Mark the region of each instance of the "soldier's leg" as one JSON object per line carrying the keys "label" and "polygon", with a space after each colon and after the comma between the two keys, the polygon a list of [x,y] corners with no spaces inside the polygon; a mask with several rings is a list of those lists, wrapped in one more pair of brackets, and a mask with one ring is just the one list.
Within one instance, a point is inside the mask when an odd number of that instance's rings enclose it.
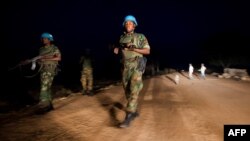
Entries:
{"label": "soldier's leg", "polygon": [[39,100],[40,98],[39,107],[43,109],[44,108],[48,108],[46,109],[51,110],[52,106],[52,100],[51,91],[51,87],[54,76],[52,73],[46,71],[42,72],[41,71],[40,81],[41,87],[40,91],[40,95]]}
{"label": "soldier's leg", "polygon": [[87,77],[88,75],[87,79],[87,83],[88,85],[87,86],[89,95],[93,95],[93,90],[92,92],[93,88],[93,73],[91,68],[89,70],[88,68],[88,73]]}
{"label": "soldier's leg", "polygon": [[82,94],[86,94],[87,87],[87,83],[86,80],[87,82],[86,75],[86,71],[84,68],[81,73],[81,77],[80,82],[81,80],[82,87],[83,91],[82,89]]}
{"label": "soldier's leg", "polygon": [[52,88],[51,90],[53,82],[55,75],[52,74],[49,78],[48,89],[48,99],[51,103],[52,105],[52,98],[53,100],[52,95]]}
{"label": "soldier's leg", "polygon": [[142,79],[142,72],[135,70],[134,71],[130,73],[132,74],[131,76],[130,83],[131,81],[130,88],[131,92],[128,96],[128,103],[126,109],[126,115],[125,119],[119,126],[120,128],[124,128],[129,126],[130,122],[136,117],[140,114],[137,113],[138,97],[140,92],[143,86]]}
{"label": "soldier's leg", "polygon": [[135,70],[132,75],[131,80],[130,90],[131,90],[130,96],[128,100],[127,111],[132,112],[136,112],[137,110],[138,100],[139,94],[143,87],[142,78],[142,72]]}
{"label": "soldier's leg", "polygon": [[130,91],[131,93],[130,88],[130,82],[132,71],[129,69],[125,68],[122,73],[122,82],[125,94],[125,95],[127,99],[128,100],[130,96]]}
{"label": "soldier's leg", "polygon": [[48,96],[49,98],[49,85],[50,81],[49,78],[50,80],[50,75],[52,75],[48,72],[44,71],[45,72],[41,72],[40,83],[41,84],[40,91],[40,101],[49,101]]}

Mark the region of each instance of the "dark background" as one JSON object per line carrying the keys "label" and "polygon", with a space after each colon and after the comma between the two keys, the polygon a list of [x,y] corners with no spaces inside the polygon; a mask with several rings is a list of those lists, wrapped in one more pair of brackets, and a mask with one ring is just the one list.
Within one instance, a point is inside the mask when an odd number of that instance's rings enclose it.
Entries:
{"label": "dark background", "polygon": [[[215,62],[219,60],[229,61],[230,67],[243,68],[250,69],[250,59],[248,51],[250,34],[249,9],[249,2],[245,1],[197,1],[169,0],[163,1],[155,0],[151,1],[139,0],[90,0],[82,1],[50,0],[16,1],[10,0],[4,5],[3,20],[4,41],[7,43],[4,47],[7,51],[7,69],[16,65],[22,60],[36,56],[41,45],[40,36],[43,32],[50,32],[54,37],[55,43],[61,51],[62,55],[62,60],[60,63],[61,70],[55,80],[55,85],[62,85],[71,89],[76,89],[80,87],[80,69],[79,60],[85,48],[90,48],[91,52],[94,57],[94,76],[95,80],[120,80],[120,66],[119,61],[120,57],[113,54],[109,45],[115,42],[123,32],[122,22],[125,16],[131,14],[136,17],[138,24],[136,31],[144,34],[147,38],[151,47],[151,54],[147,56],[149,61],[154,61],[160,63],[160,69],[168,68],[183,69],[188,70],[188,63],[192,63],[197,70],[202,62],[209,68],[214,68],[219,71],[224,67],[215,65],[211,61]],[[28,91],[35,89],[39,89],[39,75],[30,79],[22,77],[25,75],[31,75],[35,73],[29,71],[29,66],[21,68],[22,70],[16,69],[11,71],[7,71],[7,92],[1,93],[1,97],[5,100],[28,103],[34,100],[29,96]]]}

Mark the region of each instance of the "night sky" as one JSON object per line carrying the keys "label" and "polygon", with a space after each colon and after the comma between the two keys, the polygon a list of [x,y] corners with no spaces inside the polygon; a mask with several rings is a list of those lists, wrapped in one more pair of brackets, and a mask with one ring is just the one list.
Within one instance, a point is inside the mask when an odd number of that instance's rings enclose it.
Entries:
{"label": "night sky", "polygon": [[[250,45],[249,41],[250,37],[250,24],[249,15],[250,13],[249,2],[237,1],[208,1],[160,0],[147,1],[143,0],[92,0],[80,1],[53,0],[13,1],[10,0],[3,11],[6,25],[4,29],[7,40],[7,48],[8,52],[12,57],[8,61],[8,67],[11,67],[23,59],[32,58],[38,54],[38,50],[41,45],[40,36],[43,32],[50,32],[54,37],[55,43],[60,49],[62,53],[61,72],[57,79],[67,81],[71,83],[70,78],[74,82],[78,82],[80,72],[78,62],[85,48],[90,48],[95,59],[95,77],[99,79],[106,77],[115,78],[119,77],[119,57],[115,56],[109,46],[116,41],[123,32],[122,22],[125,16],[131,14],[136,17],[138,24],[136,31],[144,34],[147,38],[151,47],[151,54],[148,56],[149,60],[157,60],[160,64],[161,68],[168,67],[186,69],[188,68],[188,63],[193,63],[195,67],[200,67],[200,63],[204,63],[209,67],[209,60],[219,58],[232,58],[241,59],[236,66],[250,68],[249,53],[246,51]],[[13,76],[14,72],[9,72],[10,76]],[[24,81],[32,81],[29,79]]]}

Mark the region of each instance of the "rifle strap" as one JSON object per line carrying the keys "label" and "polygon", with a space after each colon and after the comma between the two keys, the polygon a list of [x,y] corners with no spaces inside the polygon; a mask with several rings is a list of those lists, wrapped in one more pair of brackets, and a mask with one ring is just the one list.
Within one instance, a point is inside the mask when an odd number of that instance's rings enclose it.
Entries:
{"label": "rifle strap", "polygon": [[35,74],[28,76],[23,76],[27,78],[32,78],[39,74],[43,66],[41,64],[38,70]]}

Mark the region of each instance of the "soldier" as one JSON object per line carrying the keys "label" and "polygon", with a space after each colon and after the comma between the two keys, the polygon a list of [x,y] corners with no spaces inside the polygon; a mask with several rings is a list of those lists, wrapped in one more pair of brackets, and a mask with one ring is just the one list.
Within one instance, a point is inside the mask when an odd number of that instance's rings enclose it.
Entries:
{"label": "soldier", "polygon": [[86,49],[83,56],[82,56],[80,60],[80,64],[82,65],[81,78],[80,80],[82,85],[82,94],[84,95],[88,94],[86,95],[92,96],[93,94],[93,73],[92,62],[92,58],[90,54],[90,50],[88,49]]}
{"label": "soldier", "polygon": [[206,78],[205,73],[206,68],[202,62],[201,67],[199,70],[201,73],[201,78],[205,79]]}
{"label": "soldier", "polygon": [[134,32],[136,26],[138,25],[136,20],[134,16],[130,15],[127,15],[124,20],[123,25],[125,29],[125,33],[120,36],[120,40],[119,41],[120,47],[118,47],[114,48],[114,53],[117,55],[120,49],[122,51],[123,61],[122,81],[125,94],[127,99],[126,114],[125,120],[119,125],[120,128],[124,128],[129,126],[130,122],[136,117],[139,115],[137,110],[138,100],[139,94],[142,88],[143,88],[142,75],[144,73],[146,62],[146,58],[142,56],[145,55],[150,54],[150,47],[148,42],[146,38],[143,34]]}
{"label": "soldier", "polygon": [[192,65],[193,64],[189,64],[189,79],[191,79],[192,81],[193,77],[193,73],[194,69]]}
{"label": "soldier", "polygon": [[39,108],[38,112],[41,113],[47,112],[54,109],[53,106],[52,101],[51,88],[54,77],[57,73],[58,62],[61,61],[61,55],[60,51],[57,46],[54,45],[53,42],[54,41],[53,36],[49,33],[43,33],[41,36],[41,40],[44,45],[44,46],[40,48],[39,52],[40,60],[39,58],[39,63],[41,67],[40,74],[40,88],[39,105],[38,103]]}

